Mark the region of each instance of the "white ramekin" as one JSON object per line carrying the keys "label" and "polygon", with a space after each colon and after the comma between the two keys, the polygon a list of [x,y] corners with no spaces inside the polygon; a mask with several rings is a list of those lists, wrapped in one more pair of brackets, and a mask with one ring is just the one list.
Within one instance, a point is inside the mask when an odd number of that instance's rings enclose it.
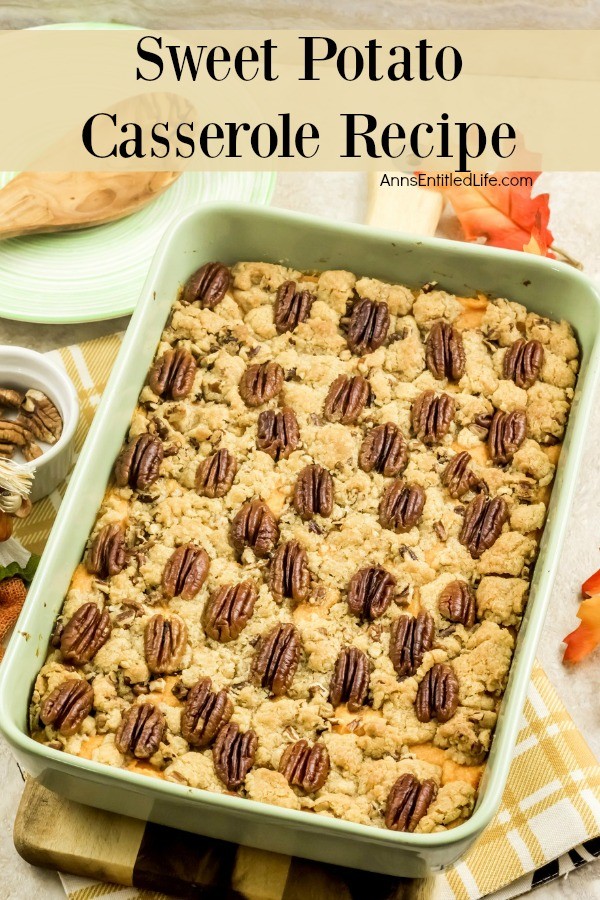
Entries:
{"label": "white ramekin", "polygon": [[58,409],[63,419],[63,429],[60,439],[43,453],[41,457],[33,462],[23,464],[24,468],[35,471],[30,498],[34,502],[38,501],[54,491],[66,477],[72,466],[74,454],[74,437],[80,414],[78,397],[74,385],[61,367],[50,361],[48,357],[35,351],[15,346],[0,346],[0,387],[13,388],[23,392],[33,388],[42,391],[51,399]]}

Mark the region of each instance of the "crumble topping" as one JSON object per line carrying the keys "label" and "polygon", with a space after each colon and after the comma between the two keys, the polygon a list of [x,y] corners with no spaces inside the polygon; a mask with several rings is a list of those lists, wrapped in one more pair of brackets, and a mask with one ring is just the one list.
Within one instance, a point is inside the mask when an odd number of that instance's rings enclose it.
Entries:
{"label": "crumble topping", "polygon": [[[90,570],[90,552],[74,573],[48,655],[35,683],[30,712],[31,735],[69,753],[209,791],[234,790],[251,799],[379,827],[395,822],[423,834],[454,827],[471,814],[507,680],[577,375],[578,346],[569,324],[545,319],[508,300],[465,299],[428,286],[420,291],[343,271],[304,273],[279,265],[241,261],[229,269],[214,262],[195,272],[175,303],[155,355],[162,368],[142,389],[116,477],[108,487],[89,543],[106,578]],[[505,355],[515,341],[535,342],[541,365],[527,389],[506,375]],[[472,592],[475,624],[447,618],[438,605],[441,592],[459,580]],[[222,642],[206,634],[206,609],[220,589],[245,583],[256,590],[218,595],[231,603],[217,612],[238,637]],[[496,434],[503,462],[490,455],[488,435],[495,411],[525,413],[526,435]],[[447,397],[447,432],[424,420],[417,440],[414,405],[426,393]],[[393,447],[406,451],[404,465],[394,457],[388,430],[379,432],[369,472],[360,460],[363,440],[391,422],[400,432]],[[301,763],[316,744],[326,749],[326,777],[315,791]],[[461,480],[452,496],[443,471],[461,451],[468,451],[469,478]],[[284,557],[279,596],[273,592],[271,569],[276,547],[299,545]],[[261,413],[292,409],[300,439],[289,444],[289,418],[261,420]],[[110,629],[100,636],[97,621],[86,604],[109,613]],[[233,458],[233,479],[219,470],[219,450]],[[384,517],[381,499],[395,478],[399,483]],[[431,623],[430,638],[415,631],[419,612]],[[205,553],[193,571],[185,547]],[[166,593],[165,571],[182,548]],[[268,451],[258,449],[259,431],[269,431]],[[232,543],[232,521],[243,510],[244,516]],[[348,604],[348,584],[361,571],[352,600]],[[212,474],[201,483],[196,472],[202,462]],[[82,697],[81,680],[90,683],[93,695]],[[403,630],[393,625],[402,616],[412,623]],[[333,680],[341,703],[331,703]],[[366,381],[367,403],[357,401]],[[303,500],[296,498],[302,472]]]}

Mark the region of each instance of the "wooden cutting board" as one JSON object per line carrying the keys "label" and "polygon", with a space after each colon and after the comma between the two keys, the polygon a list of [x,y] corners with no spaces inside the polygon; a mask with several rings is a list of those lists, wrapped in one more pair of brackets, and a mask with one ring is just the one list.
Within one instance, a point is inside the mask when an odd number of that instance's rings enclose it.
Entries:
{"label": "wooden cutting board", "polygon": [[432,900],[434,880],[400,879],[261,851],[98,810],[67,800],[43,787],[34,779],[28,779],[15,820],[14,840],[17,851],[29,864],[55,869],[79,876],[173,895],[184,900],[211,898],[220,900],[365,900]]}

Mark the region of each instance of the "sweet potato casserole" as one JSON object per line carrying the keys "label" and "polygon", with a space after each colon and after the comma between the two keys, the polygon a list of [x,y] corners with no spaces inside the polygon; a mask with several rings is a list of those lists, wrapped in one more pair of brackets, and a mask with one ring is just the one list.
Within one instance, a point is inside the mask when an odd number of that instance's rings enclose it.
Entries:
{"label": "sweet potato casserole", "polygon": [[339,270],[308,274],[274,264],[241,262],[230,268],[209,262],[191,276],[175,302],[81,565],[74,576],[32,697],[30,728],[35,739],[72,754],[190,786],[380,827],[425,833],[455,826],[470,815],[494,729],[524,608],[577,374],[578,347],[570,326],[539,317],[507,299],[453,297],[430,283],[417,291]]}

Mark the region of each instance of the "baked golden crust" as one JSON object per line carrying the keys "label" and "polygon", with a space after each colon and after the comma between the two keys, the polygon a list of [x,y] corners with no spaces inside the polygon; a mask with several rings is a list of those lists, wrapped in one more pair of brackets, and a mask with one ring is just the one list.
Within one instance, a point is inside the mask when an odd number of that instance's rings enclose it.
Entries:
{"label": "baked golden crust", "polygon": [[[577,374],[578,348],[569,324],[548,321],[507,300],[463,299],[439,290],[416,291],[338,270],[309,275],[268,263],[239,263],[232,267],[230,287],[213,309],[176,300],[156,357],[174,348],[188,351],[198,363],[188,395],[178,400],[162,397],[145,385],[127,437],[148,433],[160,437],[165,449],[158,479],[144,490],[110,484],[90,540],[108,525],[122,525],[129,552],[125,569],[102,581],[81,565],[75,573],[59,620],[66,623],[85,602],[109,610],[112,633],[91,660],[75,670],[63,660],[59,646],[51,649],[36,682],[31,705],[31,730],[35,738],[71,753],[213,791],[227,790],[215,771],[211,748],[193,748],[180,733],[185,693],[202,678],[210,678],[213,692],[226,690],[234,706],[231,722],[257,737],[254,761],[239,794],[253,799],[383,827],[387,795],[402,774],[435,782],[437,793],[415,828],[422,833],[452,827],[470,815],[507,678]],[[397,533],[381,524],[380,501],[391,477],[359,466],[361,443],[374,426],[397,425],[407,442],[408,462],[400,478],[426,495],[419,523]],[[64,735],[39,721],[40,705],[63,680],[86,677],[94,689],[94,707],[75,735]],[[414,675],[399,680],[389,655],[391,621],[422,610],[432,617],[436,633]],[[256,600],[235,640],[222,643],[205,634],[204,607],[221,588],[244,581],[256,586]],[[258,643],[282,624],[293,624],[301,652],[290,685],[276,698],[265,687],[266,656],[261,662],[262,683],[254,677]],[[118,751],[114,737],[129,707],[150,701],[164,716],[164,738],[146,763]],[[278,770],[283,750],[300,739],[325,744],[331,764],[326,783],[312,794],[291,786]],[[356,711],[330,705],[330,683],[339,653],[352,646],[366,656],[370,672],[367,703]],[[365,356],[350,349],[345,334],[349,305],[358,297],[389,307],[389,331],[383,344]],[[507,515],[498,538],[475,557],[461,538],[465,510],[478,491],[505,502]],[[210,564],[207,577],[194,599],[166,598],[163,573],[175,549],[189,544],[204,549]],[[457,706],[448,721],[420,721],[414,706],[420,683],[435,664],[449,666],[458,682]],[[456,383],[428,370],[424,348],[431,326],[443,319],[463,337],[464,372]],[[309,599],[294,600],[292,588],[273,594],[270,569],[274,543],[298,542],[310,574]],[[526,410],[527,435],[502,467],[491,462],[486,441],[486,420],[496,411]],[[172,653],[176,674],[151,674],[147,661],[147,624],[158,615],[176,618],[186,646]],[[420,394],[449,395],[453,414],[447,433],[427,444],[413,437],[410,409]],[[289,454],[270,454],[256,447],[260,412],[285,408],[294,411],[301,440]],[[393,581],[393,602],[362,604],[373,615],[357,615],[347,607],[347,586],[357,570],[382,567]],[[544,357],[538,380],[526,390],[504,378],[504,354],[514,341],[522,338],[541,342]],[[322,415],[330,386],[339,375],[368,381],[368,404],[351,409],[343,423]],[[472,628],[445,619],[438,606],[439,594],[456,579],[467,581],[475,593],[478,620]],[[316,498],[310,515],[300,516],[293,496],[299,473],[314,464],[330,473],[334,497]],[[233,479],[213,498],[197,490],[197,467],[219,450],[227,450],[238,464]],[[273,319],[278,289],[290,282],[313,298],[307,317],[280,334]],[[264,404],[247,404],[238,387],[247,368],[273,362],[283,370],[283,382],[269,381]],[[467,450],[473,486],[460,500],[451,497],[440,476],[455,453]],[[255,499],[268,508],[267,532],[244,520],[232,542],[231,522],[244,505]]]}

